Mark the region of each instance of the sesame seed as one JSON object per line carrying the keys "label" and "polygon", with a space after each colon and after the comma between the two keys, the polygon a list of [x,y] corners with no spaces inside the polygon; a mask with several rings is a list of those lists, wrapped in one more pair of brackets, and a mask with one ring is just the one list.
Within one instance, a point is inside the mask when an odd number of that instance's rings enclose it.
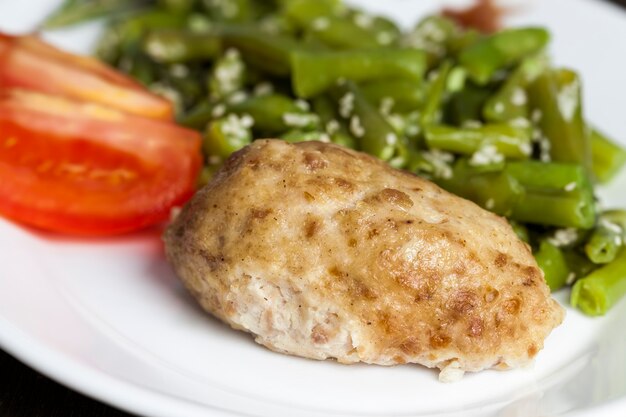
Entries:
{"label": "sesame seed", "polygon": [[566,284],[569,285],[573,284],[576,279],[576,275],[574,272],[570,272],[567,277],[566,280]]}
{"label": "sesame seed", "polygon": [[342,117],[346,118],[350,117],[352,111],[353,113],[355,96],[352,92],[349,92],[339,99],[339,112]]}
{"label": "sesame seed", "polygon": [[263,96],[271,94],[274,92],[274,88],[272,84],[268,82],[263,82],[258,84],[254,87],[253,94],[256,96]]}
{"label": "sesame seed", "polygon": [[395,37],[393,33],[386,31],[382,31],[377,34],[376,39],[377,43],[381,45],[388,45],[392,43]]}
{"label": "sesame seed", "polygon": [[492,210],[495,206],[495,201],[492,197],[485,202],[485,206],[488,210]]}
{"label": "sesame seed", "polygon": [[502,102],[498,102],[494,107],[494,111],[499,114],[503,113],[505,109],[504,105]]}
{"label": "sesame seed", "polygon": [[518,117],[509,121],[509,125],[519,128],[527,128],[531,126],[531,124],[529,120],[523,117]]}
{"label": "sesame seed", "polygon": [[622,234],[623,230],[621,226],[617,224],[606,219],[602,218],[599,222],[600,226],[601,226],[609,230],[614,233],[618,234]]}
{"label": "sesame seed", "polygon": [[361,123],[359,116],[352,116],[350,120],[350,125],[349,127],[351,132],[355,137],[359,138],[364,136],[365,134],[365,130]]}
{"label": "sesame seed", "polygon": [[308,102],[304,100],[300,99],[297,99],[295,102],[296,107],[305,112],[310,110],[310,106]]}
{"label": "sesame seed", "polygon": [[175,77],[179,78],[183,78],[186,77],[189,73],[189,69],[186,65],[180,64],[173,64],[169,69],[170,74]]}
{"label": "sesame seed", "polygon": [[532,147],[530,143],[523,143],[519,145],[519,148],[523,155],[530,155],[532,152]]}
{"label": "sesame seed", "polygon": [[531,114],[531,119],[533,123],[537,123],[542,120],[543,115],[542,111],[539,109],[534,109]]}
{"label": "sesame seed", "polygon": [[246,100],[248,97],[247,93],[243,91],[237,91],[228,97],[228,103],[231,104],[238,104]]}
{"label": "sesame seed", "polygon": [[398,138],[396,134],[394,133],[388,133],[385,137],[385,141],[388,145],[392,146],[396,144],[398,140]]}
{"label": "sesame seed", "polygon": [[338,121],[334,119],[331,120],[326,123],[326,132],[331,135],[335,133],[340,129],[340,125]]}
{"label": "sesame seed", "polygon": [[312,28],[317,31],[321,31],[325,30],[330,26],[330,22],[328,18],[323,17],[319,17],[312,21]]}
{"label": "sesame seed", "polygon": [[247,128],[251,128],[254,124],[254,119],[248,114],[243,114],[240,118],[240,122],[243,127]]}
{"label": "sesame seed", "polygon": [[330,143],[331,141],[329,134],[323,133],[319,136],[319,141],[325,143]]}
{"label": "sesame seed", "polygon": [[528,100],[526,92],[522,88],[518,87],[513,92],[511,96],[511,103],[516,106],[522,106],[526,105]]}
{"label": "sesame seed", "polygon": [[307,113],[285,113],[282,117],[283,121],[287,126],[292,127],[307,127],[315,124],[319,121],[319,117],[315,114]]}
{"label": "sesame seed", "polygon": [[568,192],[570,192],[577,188],[577,183],[575,182],[570,182],[564,186],[564,190]]}
{"label": "sesame seed", "polygon": [[362,28],[366,29],[371,27],[374,21],[374,20],[373,16],[365,14],[366,13],[356,13],[354,17],[354,21],[356,25]]}
{"label": "sesame seed", "polygon": [[573,228],[565,228],[563,229],[559,229],[554,232],[553,236],[547,239],[549,243],[553,244],[553,245],[558,247],[562,247],[570,245],[575,242],[578,238],[578,233],[577,229]]}
{"label": "sesame seed", "polygon": [[471,120],[471,119],[463,122],[462,127],[465,128],[472,129],[476,129],[482,127],[483,123],[478,120]]}
{"label": "sesame seed", "polygon": [[210,155],[208,158],[208,163],[211,165],[217,165],[221,163],[222,161],[221,157],[216,155]]}
{"label": "sesame seed", "polygon": [[395,104],[395,100],[391,97],[385,97],[381,100],[379,109],[382,114],[385,115],[389,115]]}
{"label": "sesame seed", "polygon": [[452,169],[449,164],[454,161],[454,155],[450,153],[435,149],[430,150],[422,152],[422,155],[425,160],[431,164],[434,176],[438,178],[449,179],[453,177],[453,173]]}
{"label": "sesame seed", "polygon": [[504,155],[498,152],[497,148],[493,145],[485,145],[473,154],[469,162],[470,166],[481,166],[500,163],[504,161]]}
{"label": "sesame seed", "polygon": [[571,121],[576,111],[579,107],[579,99],[578,95],[579,91],[579,87],[578,82],[574,82],[569,84],[562,88],[562,89],[557,96],[557,101],[559,109],[561,113],[566,121]]}
{"label": "sesame seed", "polygon": [[249,126],[247,126],[250,122],[250,120],[245,119],[245,115],[241,117],[231,113],[227,116],[222,125],[222,131],[224,135],[232,136],[232,139],[242,142],[249,138]]}
{"label": "sesame seed", "polygon": [[226,111],[226,107],[225,105],[220,103],[213,108],[211,112],[211,116],[214,118],[218,118],[222,117],[225,113]]}

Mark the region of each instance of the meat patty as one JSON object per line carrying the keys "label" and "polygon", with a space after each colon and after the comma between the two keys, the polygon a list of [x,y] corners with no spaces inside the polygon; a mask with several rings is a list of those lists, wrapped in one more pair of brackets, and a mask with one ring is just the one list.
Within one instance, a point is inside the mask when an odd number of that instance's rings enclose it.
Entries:
{"label": "meat patty", "polygon": [[321,360],[332,357],[342,363],[363,362],[384,365],[414,363],[441,369],[440,380],[454,380],[465,372],[490,368],[505,369],[528,364],[542,348],[545,337],[563,320],[564,310],[550,296],[549,290],[528,246],[517,238],[507,221],[412,174],[394,169],[367,155],[330,144],[314,142],[291,144],[276,140],[260,140],[232,155],[211,182],[192,199],[165,233],[166,252],[182,282],[205,309],[233,327],[254,334],[257,342],[275,351]]}

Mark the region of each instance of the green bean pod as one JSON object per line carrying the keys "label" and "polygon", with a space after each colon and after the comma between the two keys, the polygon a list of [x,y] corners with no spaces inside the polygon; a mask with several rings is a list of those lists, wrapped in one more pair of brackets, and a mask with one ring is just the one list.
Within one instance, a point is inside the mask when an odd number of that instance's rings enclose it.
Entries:
{"label": "green bean pod", "polygon": [[204,133],[203,142],[203,150],[206,155],[215,156],[225,159],[236,151],[251,143],[253,138],[251,128],[251,124],[233,114],[229,115],[209,123]]}
{"label": "green bean pod", "polygon": [[572,306],[577,307],[586,314],[592,316],[598,316],[603,315],[623,297],[626,293],[626,250],[623,248],[613,261],[594,271],[585,277],[578,280],[573,287],[570,300]]}
{"label": "green bean pod", "polygon": [[513,159],[525,159],[530,156],[531,148],[531,134],[529,129],[516,127],[506,124],[491,124],[477,127],[465,128],[459,128],[442,125],[425,125],[425,133],[426,143],[428,147],[467,155],[471,155],[491,145],[500,155]]}
{"label": "green bean pod", "polygon": [[550,38],[549,34],[544,28],[530,28],[508,29],[498,32],[471,45],[462,51],[459,56],[459,61],[467,70],[472,80],[481,85],[488,83],[497,71],[504,69],[519,62],[528,56],[539,52],[544,49]]}
{"label": "green bean pod", "polygon": [[205,61],[215,59],[220,53],[222,49],[221,39],[213,34],[205,33],[194,33],[190,31],[170,30],[161,30],[149,33],[143,42],[143,51],[154,60],[161,63],[185,63],[195,61]]}
{"label": "green bean pod", "polygon": [[545,281],[553,292],[565,286],[570,272],[568,265],[562,251],[550,242],[543,240],[534,255],[538,265],[544,273]]}
{"label": "green bean pod", "polygon": [[425,98],[425,89],[422,82],[413,80],[408,80],[398,79],[396,80],[379,80],[369,82],[359,85],[365,97],[373,104],[379,107],[383,104],[385,100],[391,100],[393,112],[411,112],[417,110],[423,105]]}
{"label": "green bean pod", "polygon": [[528,96],[526,90],[527,86],[537,78],[546,68],[546,59],[542,56],[534,56],[525,59],[509,76],[504,83],[498,90],[485,104],[483,110],[483,115],[486,120],[492,122],[503,122],[513,120],[519,118],[527,118],[529,115],[529,109]]}
{"label": "green bean pod", "polygon": [[594,177],[599,183],[604,184],[612,180],[620,171],[626,163],[626,150],[609,139],[602,133],[595,129],[592,129],[591,134],[592,171]]}
{"label": "green bean pod", "polygon": [[315,52],[299,51],[292,53],[291,60],[293,89],[297,96],[306,98],[314,96],[324,91],[341,79],[346,79],[358,82],[388,78],[403,78],[419,82],[423,77],[426,67],[426,58],[424,52],[408,49],[392,49],[351,50],[345,51],[321,51]]}
{"label": "green bean pod", "polygon": [[569,70],[551,70],[543,73],[530,85],[528,90],[531,109],[540,116],[538,126],[549,141],[550,147],[550,156],[553,161],[578,163],[590,169],[591,161],[591,153],[589,131],[584,121],[582,113],[581,84],[577,74]]}

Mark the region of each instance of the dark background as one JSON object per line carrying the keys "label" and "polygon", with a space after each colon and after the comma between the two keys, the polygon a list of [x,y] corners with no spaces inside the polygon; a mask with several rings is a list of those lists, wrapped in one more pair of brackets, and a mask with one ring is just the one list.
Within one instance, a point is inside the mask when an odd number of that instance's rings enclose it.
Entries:
{"label": "dark background", "polygon": [[[0,417],[116,417],[129,417],[130,415],[85,397],[56,383],[24,365],[0,349]],[[626,0],[605,0],[622,6],[626,8]]]}

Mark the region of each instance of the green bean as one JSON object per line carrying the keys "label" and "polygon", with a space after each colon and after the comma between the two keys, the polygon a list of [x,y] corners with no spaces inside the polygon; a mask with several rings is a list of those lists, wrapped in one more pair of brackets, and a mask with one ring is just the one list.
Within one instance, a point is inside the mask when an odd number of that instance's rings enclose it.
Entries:
{"label": "green bean", "polygon": [[331,93],[334,99],[338,101],[340,106],[339,114],[344,120],[349,120],[350,132],[356,139],[359,149],[365,152],[384,160],[390,160],[395,156],[398,149],[399,138],[392,128],[378,111],[378,110],[371,105],[363,95],[358,87],[354,83],[347,81],[334,87]]}
{"label": "green bean", "polygon": [[553,70],[544,72],[535,82],[531,83],[528,90],[531,108],[541,116],[538,124],[543,134],[549,140],[551,160],[561,162],[570,162],[582,164],[586,167],[590,167],[590,153],[589,133],[582,115],[581,85],[577,74],[569,70]]}
{"label": "green bean", "polygon": [[530,236],[528,228],[524,225],[520,223],[515,221],[509,220],[509,223],[517,236],[521,240],[527,243],[531,242],[530,241]]}
{"label": "green bean", "polygon": [[422,110],[421,120],[422,126],[427,126],[434,123],[438,123],[442,120],[443,112],[442,107],[445,96],[448,76],[452,67],[450,61],[445,61],[434,74],[427,91],[424,107]]}
{"label": "green bean", "polygon": [[219,22],[238,23],[250,22],[254,20],[255,16],[254,9],[254,2],[250,0],[222,0],[220,1],[202,1],[205,10],[213,21]]}
{"label": "green bean", "polygon": [[286,96],[275,93],[267,95],[251,97],[247,99],[237,103],[227,105],[227,111],[242,115],[247,114],[251,116],[254,120],[255,130],[268,134],[277,134],[282,133],[291,129],[315,130],[320,128],[320,121],[318,116],[298,106],[293,100]]}
{"label": "green bean", "polygon": [[549,41],[549,34],[544,28],[522,28],[518,29],[509,29],[501,31],[477,42],[463,50],[459,56],[459,61],[468,71],[470,77],[477,83],[483,85],[489,82],[497,71],[504,69],[519,62],[526,57],[542,50]]}
{"label": "green bean", "polygon": [[542,56],[534,56],[525,59],[510,75],[499,89],[485,104],[483,111],[484,118],[491,122],[503,122],[520,118],[527,118],[529,114],[528,105],[528,98],[526,90],[527,86],[537,78],[546,68],[546,59]]}
{"label": "green bean", "polygon": [[596,209],[592,186],[587,177],[583,167],[573,164],[544,163],[536,161],[509,162],[504,170],[510,175],[520,182],[526,191],[514,209],[511,218],[518,221],[537,224],[588,229],[593,227],[596,217]]}
{"label": "green bean", "polygon": [[608,221],[600,217],[599,221],[585,244],[584,249],[589,259],[596,264],[605,264],[614,260],[623,245],[623,231],[619,225]]}
{"label": "green bean", "polygon": [[143,51],[155,61],[163,63],[184,63],[194,61],[204,61],[213,59],[217,57],[221,51],[221,42],[219,38],[211,34],[163,30],[150,33],[145,39],[143,45]]}
{"label": "green bean", "polygon": [[463,90],[455,93],[450,98],[444,113],[444,118],[451,123],[458,126],[463,126],[467,123],[478,122],[482,119],[482,109],[493,92],[489,89],[477,86],[472,83],[468,83]]}
{"label": "green bean", "polygon": [[370,102],[376,106],[384,105],[385,100],[392,102],[392,110],[398,112],[410,112],[419,109],[422,105],[425,99],[425,89],[422,82],[399,79],[397,80],[379,80],[366,83],[360,85],[362,91],[364,95]]}
{"label": "green bean", "polygon": [[314,52],[296,51],[291,57],[293,89],[297,96],[307,98],[318,94],[324,91],[341,79],[349,79],[357,82],[387,78],[403,78],[419,82],[422,78],[426,67],[425,54],[421,51],[406,49],[395,49],[352,50],[344,51],[324,51]]}
{"label": "green bean", "polygon": [[280,76],[288,76],[291,72],[290,58],[292,53],[302,48],[302,45],[294,39],[288,36],[280,35],[269,35],[258,29],[253,26],[235,25],[225,25],[218,28],[217,31],[221,37],[225,45],[238,49],[242,54],[246,62],[256,67],[273,75]]}
{"label": "green bean", "polygon": [[73,25],[102,17],[108,17],[137,10],[147,6],[149,2],[144,0],[65,0],[64,3],[49,16],[45,20],[42,27],[47,30],[56,29]]}
{"label": "green bean", "polygon": [[578,280],[573,287],[570,300],[572,306],[577,307],[587,315],[596,316],[603,315],[626,294],[626,249],[622,249],[614,261],[594,271],[587,276]]}
{"label": "green bean", "polygon": [[446,178],[436,179],[436,182],[445,189],[453,193],[470,200],[483,207],[499,215],[510,215],[524,194],[524,189],[519,182],[505,171],[495,172],[483,172],[470,165],[469,161],[465,159],[460,159],[455,164],[451,175]]}
{"label": "green bean", "polygon": [[626,150],[609,139],[602,133],[595,129],[591,129],[591,136],[592,171],[595,178],[598,182],[603,184],[612,180],[620,171],[626,163]]}
{"label": "green bean", "polygon": [[240,118],[232,113],[227,116],[214,121],[209,124],[204,132],[203,149],[206,155],[215,156],[225,159],[231,154],[245,146],[251,142],[253,138],[251,128],[253,121],[248,117],[244,116]]}
{"label": "green bean", "polygon": [[468,155],[480,152],[486,153],[486,148],[491,146],[495,150],[484,158],[476,154],[476,165],[483,164],[482,159],[488,158],[492,159],[497,158],[502,160],[504,156],[513,159],[524,159],[530,157],[531,147],[531,137],[529,129],[516,127],[506,124],[492,124],[476,127],[462,128],[440,125],[425,126],[425,135],[427,147]]}
{"label": "green bean", "polygon": [[565,286],[569,275],[570,271],[562,251],[559,248],[548,241],[544,240],[540,243],[539,249],[534,253],[534,256],[540,269],[544,272],[545,281],[553,292]]}
{"label": "green bean", "polygon": [[573,284],[576,280],[588,275],[593,271],[599,267],[589,260],[586,254],[580,252],[577,247],[573,249],[565,250],[564,249],[563,254],[571,274],[568,276],[567,283],[569,285]]}
{"label": "green bean", "polygon": [[178,123],[186,127],[192,128],[197,130],[201,130],[213,119],[214,109],[219,103],[206,100],[198,102],[192,109],[176,118]]}

